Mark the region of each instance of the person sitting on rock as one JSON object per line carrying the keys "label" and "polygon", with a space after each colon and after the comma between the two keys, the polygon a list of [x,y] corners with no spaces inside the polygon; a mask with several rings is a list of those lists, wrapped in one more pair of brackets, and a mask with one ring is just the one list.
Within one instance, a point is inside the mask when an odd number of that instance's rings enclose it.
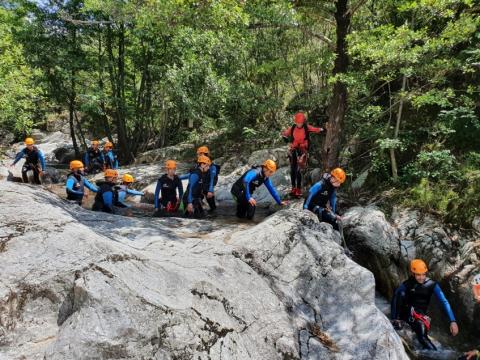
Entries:
{"label": "person sitting on rock", "polygon": [[201,218],[205,216],[203,205],[204,194],[203,190],[205,181],[207,181],[207,176],[211,163],[211,161],[209,157],[203,155],[198,157],[197,161],[198,167],[192,170],[189,177],[189,182],[183,197],[183,202],[186,210],[184,214],[188,217]]}
{"label": "person sitting on rock", "polygon": [[117,157],[113,150],[113,144],[110,142],[106,142],[103,148],[102,155],[102,160],[104,168],[104,170],[108,169],[112,169],[117,170],[119,165]]}
{"label": "person sitting on rock", "polygon": [[117,201],[116,197],[118,196],[117,192],[115,189],[115,182],[118,177],[118,173],[117,170],[111,169],[107,169],[104,173],[104,181],[97,182],[98,189],[92,209],[94,211],[101,211],[109,213],[114,213],[114,205]]}
{"label": "person sitting on rock", "polygon": [[97,192],[98,190],[96,186],[92,184],[85,178],[83,173],[84,169],[84,165],[81,161],[77,160],[70,161],[70,167],[71,173],[67,176],[66,187],[67,199],[77,202],[81,207],[83,199],[86,195],[83,188],[87,187],[91,192]]}
{"label": "person sitting on rock", "polygon": [[292,188],[290,194],[299,198],[302,194],[302,177],[301,170],[306,167],[308,157],[309,139],[309,133],[319,133],[325,130],[324,129],[315,127],[307,124],[305,115],[301,112],[297,112],[294,117],[294,124],[286,130],[282,132],[282,136],[290,143],[288,154],[291,168],[291,178]]}
{"label": "person sitting on rock", "polygon": [[[472,284],[472,292],[475,300],[479,305],[480,303],[480,274],[477,274],[474,278]],[[480,360],[480,350],[472,350],[470,351],[465,353],[463,357],[459,358],[459,360]]]}
{"label": "person sitting on rock", "polygon": [[252,196],[256,189],[263,184],[265,185],[272,196],[278,204],[284,206],[286,202],[281,201],[280,197],[272,183],[270,177],[276,172],[277,168],[276,164],[273,160],[268,159],[260,166],[254,166],[240,177],[233,185],[231,189],[231,193],[237,204],[236,211],[236,216],[239,218],[253,219],[256,208],[256,201]]}
{"label": "person sitting on rock", "polygon": [[22,178],[24,183],[29,183],[28,175],[28,171],[32,170],[34,178],[34,183],[40,185],[41,183],[40,178],[46,170],[46,164],[43,152],[34,145],[35,143],[33,138],[27,137],[24,142],[26,147],[16,154],[14,161],[10,166],[14,167],[17,162],[24,158],[25,158],[25,162],[22,167]]}
{"label": "person sitting on rock", "polygon": [[126,201],[127,196],[144,196],[143,192],[128,188],[134,183],[135,180],[133,176],[129,174],[124,174],[122,178],[122,184],[115,186],[114,190],[116,191],[115,197],[114,195],[115,201],[114,205],[118,207],[128,208],[132,207]]}
{"label": "person sitting on rock", "polygon": [[95,174],[103,170],[103,166],[104,166],[102,153],[99,147],[99,141],[93,140],[90,147],[88,148],[83,157],[83,161],[86,168],[86,171],[90,174]]}
{"label": "person sitting on rock", "polygon": [[328,223],[332,225],[334,229],[338,231],[339,229],[338,221],[342,218],[336,214],[336,200],[337,202],[336,194],[337,190],[346,179],[346,175],[343,169],[339,168],[336,168],[329,173],[325,173],[320,181],[319,181],[310,188],[308,196],[304,203],[303,208],[314,212],[318,217],[319,221]]}
{"label": "person sitting on rock", "polygon": [[[205,181],[203,183],[203,192],[209,206],[211,212],[216,211],[216,206],[214,188],[218,182],[218,177],[221,167],[213,162],[209,150],[207,146],[200,146],[197,150],[197,158],[200,156],[207,156],[212,162],[206,175]],[[179,177],[181,181],[182,180],[188,179],[193,169],[191,169],[188,174],[182,175]]]}
{"label": "person sitting on rock", "polygon": [[415,259],[410,262],[410,268],[411,276],[398,287],[395,292],[392,300],[391,311],[391,316],[394,327],[398,329],[401,325],[400,320],[407,322],[415,333],[418,340],[424,349],[431,350],[436,350],[435,346],[429,338],[428,333],[430,329],[430,323],[431,319],[427,315],[428,307],[432,296],[434,293],[442,306],[445,313],[448,317],[450,322],[450,331],[452,336],[456,336],[459,330],[452,310],[449,303],[439,285],[434,281],[427,277],[428,268],[425,262],[420,259]]}
{"label": "person sitting on rock", "polygon": [[[154,201],[156,212],[155,216],[161,216],[169,214],[174,214],[178,209],[180,205],[180,200],[183,196],[183,187],[182,182],[176,174],[176,170],[177,166],[175,160],[166,160],[165,167],[167,172],[158,179],[155,192]],[[178,190],[178,197],[177,194],[177,188]]]}

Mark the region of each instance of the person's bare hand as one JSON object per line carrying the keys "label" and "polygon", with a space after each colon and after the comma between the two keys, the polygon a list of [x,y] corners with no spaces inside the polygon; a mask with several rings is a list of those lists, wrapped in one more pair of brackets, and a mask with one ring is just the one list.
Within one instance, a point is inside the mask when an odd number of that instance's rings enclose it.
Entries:
{"label": "person's bare hand", "polygon": [[187,206],[187,210],[189,213],[193,213],[193,204],[191,203],[190,202]]}
{"label": "person's bare hand", "polygon": [[207,194],[207,198],[212,198],[214,195],[214,193],[212,192],[208,192]]}
{"label": "person's bare hand", "polygon": [[464,353],[465,357],[466,355],[466,360],[476,360],[477,356],[479,355],[479,351],[477,350],[474,350]]}
{"label": "person's bare hand", "polygon": [[250,200],[248,202],[251,204],[249,205],[256,206],[256,200],[254,198],[250,198]]}
{"label": "person's bare hand", "polygon": [[459,330],[458,326],[456,322],[452,322],[450,325],[450,331],[452,335],[452,336],[456,336],[458,334]]}

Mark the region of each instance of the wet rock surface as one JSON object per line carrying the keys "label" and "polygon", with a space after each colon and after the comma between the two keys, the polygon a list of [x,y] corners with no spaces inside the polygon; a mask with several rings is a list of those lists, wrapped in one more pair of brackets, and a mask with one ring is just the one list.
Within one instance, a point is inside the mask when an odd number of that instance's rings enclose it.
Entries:
{"label": "wet rock surface", "polygon": [[91,212],[61,200],[40,188],[1,181],[0,186],[0,270],[2,274],[0,285],[0,358],[53,359],[378,359],[407,359],[400,341],[387,320],[374,304],[374,280],[372,274],[347,258],[338,244],[338,235],[329,225],[321,224],[309,213],[287,209],[277,212],[258,225],[247,223],[220,224],[215,222],[180,219],[130,218]]}

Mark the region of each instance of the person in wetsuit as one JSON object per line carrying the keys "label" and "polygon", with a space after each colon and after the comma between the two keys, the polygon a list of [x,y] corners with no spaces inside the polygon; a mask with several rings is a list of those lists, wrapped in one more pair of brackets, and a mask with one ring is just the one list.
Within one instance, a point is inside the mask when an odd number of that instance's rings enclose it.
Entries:
{"label": "person in wetsuit", "polygon": [[308,151],[310,143],[310,138],[309,140],[310,133],[319,133],[325,130],[324,129],[307,124],[305,114],[301,112],[297,112],[294,117],[294,124],[290,127],[282,132],[282,135],[285,140],[290,142],[288,153],[291,169],[291,178],[292,188],[290,194],[299,198],[302,194],[302,177],[301,170],[306,167],[308,156]]}
{"label": "person in wetsuit", "polygon": [[107,169],[104,173],[104,181],[97,182],[98,189],[92,209],[94,211],[100,211],[108,213],[115,213],[114,209],[114,205],[117,201],[118,194],[115,188],[115,182],[118,176],[118,171],[111,169]]}
{"label": "person in wetsuit", "polygon": [[46,169],[46,164],[43,152],[34,145],[35,143],[34,139],[30,137],[27,137],[24,142],[26,147],[16,154],[16,156],[13,162],[10,166],[14,167],[17,162],[24,158],[25,158],[25,162],[22,167],[22,178],[24,183],[29,183],[28,175],[28,171],[32,171],[34,178],[34,183],[40,185],[41,183],[40,178]]}
{"label": "person in wetsuit", "polygon": [[237,204],[236,213],[237,217],[242,218],[253,219],[256,208],[256,201],[253,197],[253,194],[257,188],[263,184],[265,185],[272,196],[278,204],[283,206],[287,204],[281,200],[275,188],[271,182],[270,177],[276,172],[277,168],[276,163],[272,160],[268,159],[260,166],[255,166],[243,174],[233,185],[231,189],[231,193]]}
{"label": "person in wetsuit", "polygon": [[114,187],[114,191],[116,191],[116,196],[114,196],[115,199],[114,206],[118,207],[127,208],[132,207],[126,201],[127,196],[144,196],[143,192],[132,189],[129,188],[134,182],[135,180],[132,175],[128,174],[124,174],[122,178],[122,184]]}
{"label": "person in wetsuit", "polygon": [[205,217],[205,212],[203,208],[204,191],[204,184],[207,180],[207,176],[211,163],[211,161],[209,157],[203,155],[198,157],[197,162],[198,166],[190,172],[188,185],[183,197],[183,201],[185,209],[185,216],[189,217],[200,218]]}
{"label": "person in wetsuit", "polygon": [[84,177],[83,173],[84,169],[84,165],[81,161],[77,160],[70,161],[70,167],[71,173],[67,176],[66,187],[67,199],[77,202],[81,207],[83,199],[85,195],[84,189],[85,187],[91,191],[96,192],[98,191],[97,187],[92,184]]}
{"label": "person in wetsuit", "polygon": [[310,188],[308,196],[304,203],[303,208],[311,211],[315,213],[321,222],[326,222],[332,225],[335,230],[339,230],[338,220],[342,220],[340,216],[336,214],[336,204],[337,200],[336,195],[337,190],[346,179],[346,173],[340,168],[336,168],[329,173],[325,173],[320,181],[319,181]]}
{"label": "person in wetsuit", "polygon": [[95,174],[99,172],[103,171],[104,163],[102,152],[99,148],[99,141],[93,140],[90,147],[88,148],[83,157],[83,161],[87,172],[90,174]]}
{"label": "person in wetsuit", "polygon": [[[155,216],[160,216],[171,215],[177,212],[180,205],[180,200],[183,196],[183,187],[182,182],[176,174],[176,170],[177,166],[175,160],[166,160],[165,167],[167,172],[158,179],[155,192],[154,202],[156,211]],[[176,194],[178,189],[178,195]]]}
{"label": "person in wetsuit", "polygon": [[117,156],[113,150],[113,144],[110,142],[106,142],[103,148],[102,155],[102,159],[104,170],[108,169],[112,169],[116,170],[119,166]]}
{"label": "person in wetsuit", "polygon": [[437,349],[428,336],[431,320],[427,314],[428,308],[432,295],[435,295],[442,307],[450,322],[450,331],[452,336],[456,336],[459,330],[452,310],[449,303],[438,284],[434,281],[427,277],[428,268],[424,261],[420,259],[413,259],[410,264],[410,268],[411,276],[398,287],[395,292],[392,300],[391,311],[391,317],[394,327],[399,328],[400,324],[399,319],[407,322],[416,335],[418,340],[424,349],[431,350]]}

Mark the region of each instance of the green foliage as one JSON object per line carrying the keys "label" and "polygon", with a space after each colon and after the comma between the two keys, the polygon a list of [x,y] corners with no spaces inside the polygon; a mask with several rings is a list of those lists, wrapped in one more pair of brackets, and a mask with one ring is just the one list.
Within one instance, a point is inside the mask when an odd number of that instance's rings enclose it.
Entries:
{"label": "green foliage", "polygon": [[454,191],[449,183],[445,181],[441,181],[437,183],[433,183],[424,177],[419,183],[410,190],[410,196],[404,201],[404,205],[419,208],[426,211],[433,211],[442,216],[446,216],[448,212],[447,211],[451,202],[458,199],[459,195]]}

